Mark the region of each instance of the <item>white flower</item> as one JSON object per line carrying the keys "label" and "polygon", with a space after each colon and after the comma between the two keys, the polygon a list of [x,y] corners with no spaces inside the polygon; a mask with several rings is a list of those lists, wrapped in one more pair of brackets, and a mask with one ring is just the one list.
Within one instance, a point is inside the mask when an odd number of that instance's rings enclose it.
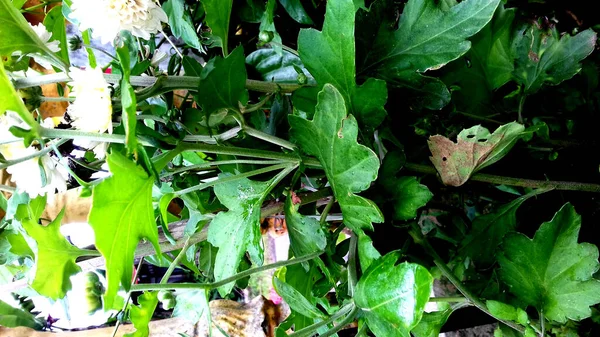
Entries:
{"label": "white flower", "polygon": [[36,26],[30,25],[40,39],[46,46],[48,49],[55,53],[60,51],[59,42],[58,40],[52,41],[50,41],[51,37],[52,37],[52,33],[48,32],[45,26],[41,23],[40,23]]}
{"label": "white flower", "polygon": [[112,108],[109,85],[104,78],[100,68],[90,68],[83,70],[71,66],[69,76],[73,79],[69,84],[73,87],[70,95],[75,97],[75,101],[70,104],[67,111],[73,121],[72,125],[81,131],[102,133],[106,131],[112,134]]}
{"label": "white flower", "polygon": [[121,30],[126,30],[131,32],[135,36],[145,39],[149,39],[150,35],[160,31],[162,22],[169,22],[166,13],[152,0],[73,0],[71,8],[72,12],[69,17],[79,22],[79,27],[81,30],[92,29],[94,36],[99,37],[103,43],[112,43],[115,38]]}
{"label": "white flower", "polygon": [[[53,158],[46,154],[40,157],[36,157],[7,167],[7,172],[11,174],[11,181],[15,183],[18,190],[26,192],[31,198],[48,193],[53,196],[55,191],[64,192],[67,188],[68,171]],[[0,152],[6,160],[13,160],[34,154],[38,151],[33,147],[26,148],[22,140],[19,141],[0,145]],[[0,134],[9,134],[9,128],[13,126],[26,127],[25,123],[19,118],[17,114],[11,111],[7,111],[5,116],[0,117]]]}

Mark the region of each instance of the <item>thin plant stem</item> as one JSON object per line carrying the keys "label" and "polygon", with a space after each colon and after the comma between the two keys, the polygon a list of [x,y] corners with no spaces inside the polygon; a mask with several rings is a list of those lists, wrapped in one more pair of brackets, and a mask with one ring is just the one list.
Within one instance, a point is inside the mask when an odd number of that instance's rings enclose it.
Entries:
{"label": "thin plant stem", "polygon": [[351,302],[341,308],[334,314],[329,318],[307,327],[299,330],[294,333],[290,334],[289,337],[308,337],[313,335],[315,331],[322,327],[334,322],[338,319],[347,315],[352,316],[352,317],[356,315],[358,309],[353,302]]}
{"label": "thin plant stem", "polygon": [[335,197],[331,197],[331,198],[326,205],[321,214],[320,221],[321,226],[325,226],[327,219],[327,217],[331,209],[335,202]]}
{"label": "thin plant stem", "polygon": [[[5,168],[25,161],[45,155],[51,151],[53,150],[52,146],[48,146],[43,149],[30,155],[11,160],[5,161],[6,162],[0,164],[0,169],[4,169]],[[67,139],[62,139],[50,145],[54,145],[57,147],[67,142],[69,140]]]}
{"label": "thin plant stem", "polygon": [[518,110],[518,122],[521,124],[523,124],[523,117],[522,117],[524,105],[526,100],[527,96],[525,93],[521,93],[519,101]]}
{"label": "thin plant stem", "polygon": [[236,147],[222,146],[207,144],[194,144],[186,143],[181,145],[183,151],[197,151],[209,153],[247,157],[276,160],[280,160],[290,162],[300,162],[301,158],[294,154],[287,154],[278,152]]}
{"label": "thin plant stem", "polygon": [[75,98],[73,97],[49,97],[41,96],[43,97],[39,97],[41,102],[71,102],[75,100]]}
{"label": "thin plant stem", "polygon": [[192,244],[192,243],[189,236],[186,240],[184,244],[184,245],[179,253],[169,266],[167,270],[163,276],[160,282],[160,284],[166,284],[174,270],[186,254],[187,251]]}
{"label": "thin plant stem", "polygon": [[460,303],[469,302],[469,300],[467,298],[463,297],[431,297],[429,300],[429,302],[443,303]]}
{"label": "thin plant stem", "polygon": [[356,315],[358,314],[359,310],[357,307],[354,307],[352,311],[341,321],[335,326],[322,334],[318,336],[321,337],[327,337],[331,336],[335,334],[346,326],[354,321]]}
{"label": "thin plant stem", "polygon": [[219,287],[246,277],[250,276],[250,275],[268,270],[282,267],[296,264],[311,260],[322,254],[324,252],[317,252],[289,260],[281,261],[259,267],[249,269],[222,280],[210,283],[178,283],[156,284],[142,284],[132,285],[130,292],[137,291],[166,290],[177,289],[215,289]]}
{"label": "thin plant stem", "polygon": [[288,149],[293,151],[297,150],[297,146],[294,144],[286,140],[266,133],[244,125],[243,129],[247,134],[255,138],[260,139],[265,141]]}
{"label": "thin plant stem", "polygon": [[476,307],[485,313],[497,320],[523,334],[525,328],[511,321],[503,320],[495,316],[490,312],[485,304],[466,287],[462,283],[454,274],[429,243],[426,237],[425,238],[421,232],[421,230],[414,222],[409,233],[415,242],[423,247],[425,250],[433,259],[434,264],[439,268],[441,272],[457,289],[466,299]]}
{"label": "thin plant stem", "polygon": [[290,163],[285,163],[283,164],[273,165],[268,167],[247,172],[232,176],[221,178],[184,189],[175,192],[174,195],[179,196],[188,193],[202,190],[207,188],[221,183],[225,183],[234,181],[245,178],[281,169],[285,169],[290,168]]}
{"label": "thin plant stem", "polygon": [[545,337],[545,319],[543,310],[541,310],[540,313],[540,337]]}
{"label": "thin plant stem", "polygon": [[199,164],[178,168],[168,172],[161,175],[161,178],[167,177],[184,172],[193,170],[204,169],[212,169],[216,168],[221,165],[242,164],[267,165],[273,165],[285,163],[279,160],[258,160],[241,159],[237,160],[229,160],[215,161]]}
{"label": "thin plant stem", "polygon": [[117,62],[119,62],[119,60],[114,56],[109,53],[105,50],[101,48],[94,46],[89,43],[84,43],[83,45],[86,49],[91,49],[96,50],[104,54],[112,59]]}
{"label": "thin plant stem", "polygon": [[[551,188],[557,190],[579,191],[588,192],[600,193],[600,184],[584,183],[564,181],[548,181],[517,178],[494,175],[479,173],[474,173],[469,180],[494,184],[500,184],[523,187],[536,188]],[[404,167],[408,170],[415,172],[431,174],[438,174],[434,167],[427,165],[411,163],[406,163]]]}
{"label": "thin plant stem", "polygon": [[[135,280],[136,280],[142,265],[143,265],[144,260],[143,256],[139,262],[132,280],[132,284],[131,286],[132,288],[135,284]],[[131,292],[128,292],[125,302],[121,311],[125,312],[131,298]],[[112,334],[112,337],[115,337],[121,322],[120,320],[117,320],[115,327]]]}
{"label": "thin plant stem", "polygon": [[358,239],[356,234],[352,231],[350,239],[349,251],[348,264],[348,294],[351,298],[354,296],[356,285],[358,282],[357,268],[356,267],[357,261],[356,257],[357,253],[357,243]]}
{"label": "thin plant stem", "polygon": [[176,46],[162,29],[159,28],[159,30],[163,35],[164,37],[167,41],[173,48],[181,59],[183,59],[183,56]]}
{"label": "thin plant stem", "polygon": [[16,192],[16,188],[11,186],[5,185],[0,185],[0,191],[8,192],[10,193],[14,193]]}

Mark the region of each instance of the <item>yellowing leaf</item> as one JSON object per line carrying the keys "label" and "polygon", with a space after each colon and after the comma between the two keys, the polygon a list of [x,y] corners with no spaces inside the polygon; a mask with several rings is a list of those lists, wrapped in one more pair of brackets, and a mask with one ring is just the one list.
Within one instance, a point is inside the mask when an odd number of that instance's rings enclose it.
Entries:
{"label": "yellowing leaf", "polygon": [[460,132],[456,143],[445,137],[438,135],[430,137],[428,143],[432,155],[430,158],[436,169],[440,175],[444,184],[451,186],[460,186],[466,182],[473,173],[498,161],[508,153],[522,134],[524,130],[524,126],[515,122],[501,126],[492,134],[485,128],[478,125]]}
{"label": "yellowing leaf", "polygon": [[590,306],[600,303],[600,281],[593,277],[600,267],[598,260],[599,252],[595,245],[587,243],[577,243],[582,217],[576,213],[574,207],[567,203],[559,210],[551,221],[543,223],[532,240],[520,233],[510,233],[505,236],[498,258],[501,279],[509,286],[509,290],[519,298],[522,303],[533,306],[542,312],[547,319],[564,324],[568,319],[579,320],[589,317],[591,313]]}
{"label": "yellowing leaf", "polygon": [[104,296],[105,307],[111,308],[120,284],[129,290],[132,278],[134,253],[139,241],[145,238],[153,245],[157,253],[159,252],[157,227],[154,218],[152,202],[152,188],[154,179],[145,172],[142,168],[119,153],[112,153],[107,156],[107,161],[112,176],[103,181],[94,188],[92,206],[89,216],[89,222],[95,232],[96,246],[106,260],[108,288]]}
{"label": "yellowing leaf", "polygon": [[332,85],[326,84],[318,96],[318,102],[313,121],[309,121],[300,117],[289,115],[289,121],[291,128],[290,134],[303,151],[318,158],[324,169],[327,177],[342,210],[345,224],[356,232],[360,232],[364,229],[372,229],[372,222],[383,222],[383,216],[375,203],[356,194],[369,188],[372,181],[376,179],[379,167],[379,160],[373,151],[357,142],[358,127],[355,118],[351,115],[347,115],[346,105],[340,92]]}

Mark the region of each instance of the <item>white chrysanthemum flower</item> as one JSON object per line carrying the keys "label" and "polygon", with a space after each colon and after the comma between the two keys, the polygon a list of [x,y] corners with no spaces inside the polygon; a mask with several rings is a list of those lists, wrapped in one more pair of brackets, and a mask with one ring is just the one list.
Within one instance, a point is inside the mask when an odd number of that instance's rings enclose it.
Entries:
{"label": "white chrysanthemum flower", "polygon": [[100,68],[90,68],[83,70],[71,66],[69,75],[73,80],[68,84],[72,86],[71,96],[75,97],[75,101],[70,104],[67,111],[73,121],[72,124],[76,129],[87,132],[95,132],[102,133],[106,131],[112,134],[112,106],[109,86],[104,77]]}
{"label": "white chrysanthemum flower", "polygon": [[52,37],[52,33],[50,33],[42,23],[37,24],[39,25],[34,26],[30,24],[30,25],[40,39],[46,46],[50,51],[55,52],[55,53],[60,51],[59,42],[58,40],[52,41],[50,41],[51,37]]}
{"label": "white chrysanthemum flower", "polygon": [[81,30],[92,29],[94,36],[99,37],[103,43],[112,43],[115,38],[121,30],[125,30],[130,31],[133,35],[147,40],[153,34],[161,30],[161,26],[162,22],[169,22],[166,13],[152,0],[73,0],[70,17],[79,22],[79,27]]}
{"label": "white chrysanthemum flower", "polygon": [[[39,195],[44,195],[47,193],[54,196],[55,191],[62,192],[66,191],[67,187],[68,172],[58,161],[46,154],[40,157],[36,157],[7,167],[7,172],[11,174],[11,181],[15,183],[19,191],[23,191],[33,198]],[[0,145],[0,152],[6,160],[13,160],[34,154],[38,151],[31,146],[27,148],[24,146],[23,141],[19,141]],[[15,112],[7,111],[5,116],[0,117],[0,134],[9,134],[9,128],[12,126],[27,127]]]}

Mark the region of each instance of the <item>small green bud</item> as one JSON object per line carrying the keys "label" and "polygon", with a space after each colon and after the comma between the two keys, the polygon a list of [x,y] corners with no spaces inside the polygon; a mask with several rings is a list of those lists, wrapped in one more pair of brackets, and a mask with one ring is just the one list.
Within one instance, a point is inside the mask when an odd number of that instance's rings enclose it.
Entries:
{"label": "small green bud", "polygon": [[274,36],[273,32],[269,31],[264,31],[264,30],[259,33],[259,40],[261,44],[263,44],[271,42],[274,37]]}
{"label": "small green bud", "polygon": [[307,76],[303,73],[297,75],[297,82],[301,85],[305,85],[307,82]]}

